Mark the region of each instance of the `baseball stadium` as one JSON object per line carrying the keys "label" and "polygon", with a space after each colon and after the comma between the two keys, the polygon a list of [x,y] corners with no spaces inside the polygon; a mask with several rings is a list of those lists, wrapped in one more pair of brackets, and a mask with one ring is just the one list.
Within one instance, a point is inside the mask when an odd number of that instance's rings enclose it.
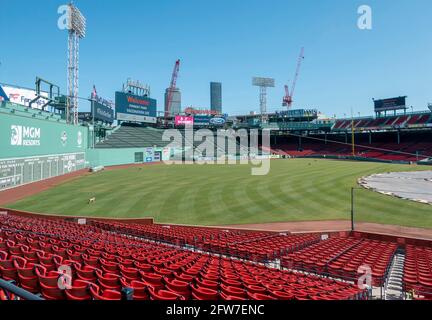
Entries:
{"label": "baseball stadium", "polygon": [[[134,80],[118,81],[113,101],[100,97],[94,84],[87,99],[78,94],[78,42],[85,42],[86,22],[84,15],[73,3],[66,7],[68,30],[67,90],[52,81],[36,76],[35,86],[11,83],[2,75],[0,86],[0,305],[12,300],[218,300],[432,300],[432,103],[410,111],[410,97],[400,96],[372,100],[365,116],[328,117],[318,108],[299,108],[294,100],[294,87],[308,55],[307,46],[296,56],[296,73],[275,111],[267,111],[265,90],[276,86],[273,78],[253,77],[251,84],[260,89],[259,113],[223,112],[221,83],[210,83],[211,108],[185,107],[181,100],[178,77],[183,69],[183,60],[176,60],[161,103],[155,97],[147,84]],[[93,81],[89,73],[82,81]]]}

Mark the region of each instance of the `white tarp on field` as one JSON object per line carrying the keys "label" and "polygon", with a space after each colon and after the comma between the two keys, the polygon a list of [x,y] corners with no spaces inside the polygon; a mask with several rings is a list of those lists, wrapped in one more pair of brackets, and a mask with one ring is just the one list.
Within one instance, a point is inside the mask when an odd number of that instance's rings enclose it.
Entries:
{"label": "white tarp on field", "polygon": [[377,174],[362,178],[359,180],[359,184],[367,188],[381,193],[395,196],[401,198],[426,203],[432,204],[432,171],[418,171],[416,172],[396,172]]}

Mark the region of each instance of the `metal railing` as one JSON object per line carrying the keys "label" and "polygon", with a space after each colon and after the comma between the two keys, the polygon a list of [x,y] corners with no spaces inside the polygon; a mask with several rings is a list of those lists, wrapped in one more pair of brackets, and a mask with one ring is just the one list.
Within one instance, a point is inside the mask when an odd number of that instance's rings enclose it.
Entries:
{"label": "metal railing", "polygon": [[14,281],[8,281],[1,279],[0,280],[0,291],[3,290],[6,300],[17,300],[16,297],[18,297],[24,300],[44,300],[43,298],[39,296],[29,292],[17,286],[12,282]]}

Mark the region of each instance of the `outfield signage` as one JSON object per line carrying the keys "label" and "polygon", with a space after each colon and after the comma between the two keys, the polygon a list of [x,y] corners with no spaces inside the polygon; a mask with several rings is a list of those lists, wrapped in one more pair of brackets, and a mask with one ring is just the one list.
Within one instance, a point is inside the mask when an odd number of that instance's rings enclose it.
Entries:
{"label": "outfield signage", "polygon": [[292,109],[294,110],[276,111],[276,115],[281,116],[283,116],[297,118],[311,117],[315,117],[318,115],[318,111],[315,109]]}
{"label": "outfield signage", "polygon": [[169,160],[171,156],[171,149],[167,147],[166,147],[162,149],[162,160],[165,161]]}
{"label": "outfield signage", "polygon": [[11,146],[40,146],[41,132],[41,128],[17,125],[11,125],[11,138],[10,142]]}
{"label": "outfield signage", "polygon": [[114,119],[114,110],[98,101],[93,101],[92,104],[93,104],[92,111],[92,116],[94,116],[94,119],[100,121],[108,123],[113,123]]}
{"label": "outfield signage", "polygon": [[194,125],[203,126],[208,126],[210,123],[211,116],[203,115],[195,115],[194,118]]}
{"label": "outfield signage", "polygon": [[[1,85],[0,92],[0,96],[6,96],[6,98],[3,97],[3,99],[23,106],[30,107],[30,102],[37,97],[35,90],[17,87],[9,85]],[[33,103],[31,107],[38,109],[42,109],[42,106],[48,103],[48,99],[41,98]],[[48,92],[40,92],[40,96],[48,98]]]}
{"label": "outfield signage", "polygon": [[81,153],[77,153],[53,155],[35,156],[18,158],[0,159],[0,191],[6,189],[33,182],[73,172],[85,168],[85,152]]}
{"label": "outfield signage", "polygon": [[209,122],[210,122],[211,125],[218,126],[223,126],[226,122],[225,118],[219,117],[213,117],[215,118],[211,118]]}
{"label": "outfield signage", "polygon": [[388,99],[374,100],[374,106],[375,112],[390,111],[395,110],[406,109],[406,96],[401,96],[403,97],[390,98]]}
{"label": "outfield signage", "polygon": [[145,151],[145,162],[153,162],[154,156],[154,149],[152,148],[146,148]]}
{"label": "outfield signage", "polygon": [[116,119],[123,121],[129,121],[151,123],[157,123],[157,104],[156,100],[147,97],[134,95],[134,94],[122,92],[116,92],[115,96],[116,112]]}
{"label": "outfield signage", "polygon": [[0,159],[7,158],[52,154],[60,154],[78,152],[87,149],[88,128],[81,126],[75,126],[49,121],[23,117],[13,115],[3,114],[0,118]]}
{"label": "outfield signage", "polygon": [[176,126],[183,125],[193,125],[194,123],[194,117],[190,116],[175,116],[175,124]]}
{"label": "outfield signage", "polygon": [[195,115],[200,115],[198,114],[205,115],[217,115],[218,113],[217,111],[213,110],[207,110],[195,109],[191,107],[189,107],[184,110],[184,111],[186,114]]}

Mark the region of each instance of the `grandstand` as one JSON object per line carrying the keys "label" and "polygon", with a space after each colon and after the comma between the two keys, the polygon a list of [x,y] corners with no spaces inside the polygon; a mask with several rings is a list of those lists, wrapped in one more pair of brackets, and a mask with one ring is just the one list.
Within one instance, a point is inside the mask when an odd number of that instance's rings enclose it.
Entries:
{"label": "grandstand", "polygon": [[367,117],[350,119],[341,119],[336,121],[333,127],[333,131],[351,131],[352,121],[354,121],[354,126],[355,130],[383,130],[387,129],[410,128],[415,128],[426,127],[430,124],[432,124],[432,117],[430,111],[423,111],[425,112],[406,114],[401,115],[386,117],[379,117],[375,118],[371,117]]}
{"label": "grandstand", "polygon": [[100,142],[95,145],[96,148],[134,148],[155,147],[153,146],[161,147],[165,147],[169,142],[162,141],[163,130],[156,129],[156,128],[139,126],[139,125],[128,124],[124,124],[114,129],[105,140]]}
{"label": "grandstand", "polygon": [[[432,156],[432,150],[431,133],[430,129],[420,129],[416,130],[394,131],[372,132],[367,131],[354,133],[354,141],[355,157],[373,160],[379,160],[393,162],[415,162],[431,158]],[[275,153],[297,157],[321,156],[348,157],[352,157],[352,137],[350,133],[344,133],[332,132],[327,134],[311,134],[307,136],[300,136],[288,134],[284,136],[278,136],[273,139],[272,149]]]}
{"label": "grandstand", "polygon": [[[72,300],[117,300],[125,298],[125,293],[129,292],[129,299],[140,300],[242,300],[246,299],[257,300],[281,299],[312,300],[365,299],[381,296],[396,291],[389,284],[389,278],[397,267],[405,267],[405,274],[399,277],[400,295],[414,288],[416,300],[432,297],[432,283],[430,277],[431,252],[429,247],[424,247],[407,238],[403,243],[395,238],[370,239],[368,235],[359,233],[348,234],[331,234],[330,238],[315,234],[284,235],[259,232],[252,233],[236,230],[147,224],[127,224],[109,221],[89,220],[84,224],[59,219],[27,217],[12,213],[0,217],[0,275],[4,280],[13,281],[26,290],[49,300],[67,299]],[[353,285],[358,267],[365,264],[371,267],[373,291],[363,290]],[[76,277],[64,290],[56,285],[63,274],[56,271],[58,266],[68,266]],[[273,243],[273,252],[263,256],[263,261],[256,254],[262,254],[260,246],[267,248],[267,243]],[[2,299],[13,298],[13,294],[0,289]],[[398,261],[396,256],[406,251],[406,262]],[[281,268],[276,267],[278,254],[282,255]],[[222,252],[216,241],[225,248]]]}
{"label": "grandstand", "polygon": [[[163,141],[162,135],[163,137],[164,130],[157,128],[128,123],[124,123],[117,127],[109,134],[107,138],[95,145],[96,149],[127,148],[165,147],[169,144],[175,145],[179,148],[183,148],[185,146],[193,146],[194,151],[198,154],[206,156],[204,146],[200,146],[204,143],[193,136],[189,137],[183,128],[177,130],[182,136],[182,144],[176,144],[173,140]],[[219,153],[226,155],[233,153],[229,151],[229,143],[232,143],[236,150],[233,155],[239,154],[243,151],[243,154],[248,154],[248,147],[241,144],[238,138],[227,133],[227,137],[225,141],[225,147],[218,146],[216,133],[215,131],[211,137],[214,142],[213,153],[215,157]],[[192,133],[195,135],[197,131],[193,129]]]}

